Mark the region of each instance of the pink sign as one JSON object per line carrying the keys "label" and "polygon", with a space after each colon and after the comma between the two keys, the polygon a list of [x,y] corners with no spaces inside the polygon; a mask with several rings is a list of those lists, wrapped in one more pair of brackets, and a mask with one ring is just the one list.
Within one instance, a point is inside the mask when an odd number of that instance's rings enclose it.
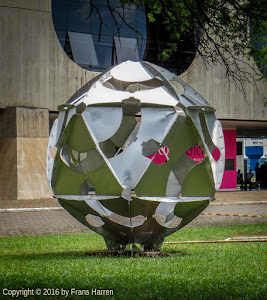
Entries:
{"label": "pink sign", "polygon": [[199,163],[203,161],[204,157],[204,153],[202,149],[199,145],[197,145],[187,150],[185,153],[188,157],[197,163]]}
{"label": "pink sign", "polygon": [[218,148],[214,148],[216,149],[212,152],[212,155],[216,162],[217,161],[218,161],[220,157],[220,150]]}
{"label": "pink sign", "polygon": [[169,160],[169,148],[166,146],[162,146],[157,152],[151,155],[147,156],[147,158],[152,159],[152,161],[158,165],[160,165],[168,160]]}
{"label": "pink sign", "polygon": [[[202,149],[199,145],[196,145],[185,152],[186,155],[197,163],[199,163],[203,161],[204,157],[204,153]],[[216,162],[217,161],[218,161],[220,157],[220,152],[218,148],[214,148],[216,149],[212,152],[212,155]]]}
{"label": "pink sign", "polygon": [[225,170],[224,173],[221,186],[220,189],[236,189],[237,185],[236,172],[236,130],[223,130],[224,135],[225,147],[225,160],[230,159],[234,160],[234,169],[232,170]]}

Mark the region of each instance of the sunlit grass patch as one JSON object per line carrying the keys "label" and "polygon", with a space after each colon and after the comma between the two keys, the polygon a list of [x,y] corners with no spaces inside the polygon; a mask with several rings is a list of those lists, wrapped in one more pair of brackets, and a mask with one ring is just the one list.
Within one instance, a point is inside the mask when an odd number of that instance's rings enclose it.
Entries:
{"label": "sunlit grass patch", "polygon": [[[89,234],[23,237],[6,237],[0,239],[0,298],[4,297],[2,293],[3,288],[13,289],[60,288],[68,290],[72,288],[89,290],[94,289],[114,289],[114,296],[93,296],[102,299],[231,299],[265,299],[267,292],[266,284],[267,248],[266,243],[205,244],[183,245],[172,245],[164,244],[161,250],[172,253],[170,257],[144,258],[86,257],[85,251],[106,249],[103,238],[95,234]],[[247,236],[252,235],[267,235],[267,224],[247,225],[204,228],[185,228],[166,238],[166,241],[225,239],[239,235]],[[72,295],[73,299],[82,299],[82,296]],[[46,295],[37,299],[50,299]]]}

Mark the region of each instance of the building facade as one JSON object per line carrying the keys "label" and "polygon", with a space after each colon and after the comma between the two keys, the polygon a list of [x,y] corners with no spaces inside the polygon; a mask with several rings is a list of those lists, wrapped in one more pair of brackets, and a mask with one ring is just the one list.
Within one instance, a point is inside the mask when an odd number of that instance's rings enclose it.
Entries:
{"label": "building facade", "polygon": [[[99,68],[90,66],[100,64],[101,60],[105,62],[105,58],[99,45],[95,47],[95,53],[91,58],[93,63],[88,65],[87,69],[79,66],[64,50],[66,39],[64,45],[54,27],[51,0],[0,0],[1,39],[0,37],[1,64],[0,81],[1,85],[0,106],[0,151],[2,159],[2,165],[0,171],[0,199],[25,199],[48,198],[53,196],[47,184],[45,172],[45,160],[49,129],[57,114],[57,107],[68,100],[83,85],[98,74]],[[200,93],[216,110],[216,115],[221,121],[225,132],[226,152],[226,169],[222,188],[236,188],[236,137],[267,137],[267,108],[264,104],[266,100],[266,84],[260,82],[256,86],[251,83],[246,83],[246,97],[232,84],[226,81],[224,68],[220,64],[208,69],[199,57],[194,57],[191,64],[185,65],[187,69],[179,76]],[[119,62],[124,53],[116,42],[116,36],[112,37],[117,53],[109,52],[113,63]],[[71,45],[80,32],[75,31],[75,28],[66,28],[67,42]],[[138,59],[143,58],[146,53],[140,50]],[[144,57],[153,58],[153,52]],[[131,43],[130,36],[125,42]],[[56,0],[58,4],[65,1]],[[101,63],[104,69],[107,65]],[[85,1],[79,1],[85,3],[90,1]]]}

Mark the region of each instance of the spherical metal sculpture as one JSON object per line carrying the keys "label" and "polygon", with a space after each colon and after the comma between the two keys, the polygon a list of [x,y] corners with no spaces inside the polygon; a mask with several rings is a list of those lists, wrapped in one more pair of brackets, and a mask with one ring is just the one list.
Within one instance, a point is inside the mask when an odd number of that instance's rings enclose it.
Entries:
{"label": "spherical metal sculpture", "polygon": [[[203,211],[214,198],[215,190],[220,186],[224,168],[224,140],[221,124],[215,117],[214,110],[198,93],[178,77],[166,70],[151,63],[127,61],[110,69],[96,77],[84,86],[65,104],[59,107],[59,116],[52,127],[47,152],[47,176],[55,196],[66,210],[84,225],[103,236],[109,249],[123,249],[129,244],[141,244],[145,250],[159,250],[164,238],[186,225]],[[54,158],[51,156],[56,149]]]}

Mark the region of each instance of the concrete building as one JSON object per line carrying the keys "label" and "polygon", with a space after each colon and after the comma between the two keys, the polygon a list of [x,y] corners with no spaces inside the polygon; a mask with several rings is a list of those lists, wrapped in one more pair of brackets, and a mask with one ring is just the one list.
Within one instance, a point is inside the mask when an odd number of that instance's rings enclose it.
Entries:
{"label": "concrete building", "polygon": [[[0,44],[1,60],[0,85],[1,89],[0,102],[0,151],[2,160],[0,171],[0,199],[25,199],[48,198],[53,196],[47,183],[45,172],[45,162],[46,150],[50,126],[57,115],[57,107],[68,100],[83,85],[98,74],[93,68],[86,70],[74,62],[65,52],[62,47],[62,43],[55,30],[52,14],[51,0],[0,0],[0,15],[1,33]],[[246,97],[232,84],[226,81],[223,67],[218,65],[208,70],[199,57],[195,57],[192,63],[180,76],[201,94],[217,111],[216,115],[221,121],[225,132],[226,152],[226,168],[222,188],[236,188],[236,137],[267,137],[267,107],[263,105],[266,100],[266,84],[258,83],[257,86],[246,82]],[[99,52],[95,46],[97,60]],[[55,0],[59,3],[66,0]]]}

